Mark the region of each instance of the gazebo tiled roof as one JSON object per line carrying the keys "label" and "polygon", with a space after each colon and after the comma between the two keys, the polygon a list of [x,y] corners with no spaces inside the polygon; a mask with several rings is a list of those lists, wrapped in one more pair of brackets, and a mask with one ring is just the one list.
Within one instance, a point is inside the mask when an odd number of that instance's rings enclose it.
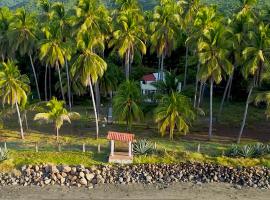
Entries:
{"label": "gazebo tiled roof", "polygon": [[125,142],[130,142],[134,141],[135,136],[134,134],[126,133],[115,132],[109,131],[108,134],[107,139],[112,140],[120,141]]}

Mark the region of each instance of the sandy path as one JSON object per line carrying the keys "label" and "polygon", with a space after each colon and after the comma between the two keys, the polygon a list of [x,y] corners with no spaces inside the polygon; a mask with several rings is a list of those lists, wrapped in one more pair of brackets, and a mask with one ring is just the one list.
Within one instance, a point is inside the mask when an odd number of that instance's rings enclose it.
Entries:
{"label": "sandy path", "polygon": [[263,190],[250,188],[240,189],[242,190],[236,189],[230,185],[224,184],[205,184],[201,186],[191,184],[191,183],[169,185],[166,189],[159,186],[147,185],[146,186],[140,185],[120,185],[116,186],[112,185],[105,185],[99,186],[93,189],[77,188],[71,188],[55,186],[51,186],[43,188],[37,187],[18,187],[14,186],[10,187],[0,187],[0,200],[7,200],[11,199],[22,200],[47,200],[66,199],[70,200],[103,199],[116,200],[120,199],[131,200],[141,199],[148,200],[170,200],[174,199],[185,200],[226,200],[230,199],[241,200],[270,200],[270,190]]}

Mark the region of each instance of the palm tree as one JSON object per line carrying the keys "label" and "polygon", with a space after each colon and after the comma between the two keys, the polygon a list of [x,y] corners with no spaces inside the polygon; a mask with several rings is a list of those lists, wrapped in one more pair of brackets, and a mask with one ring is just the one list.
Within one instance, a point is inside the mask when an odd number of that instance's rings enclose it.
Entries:
{"label": "palm tree", "polygon": [[169,128],[169,131],[170,139],[173,139],[174,133],[176,128],[179,132],[183,132],[185,134],[189,132],[189,126],[191,125],[191,121],[195,119],[195,113],[192,107],[192,105],[189,99],[185,96],[179,93],[172,92],[171,94],[167,94],[163,96],[160,102],[155,111],[155,119],[156,123],[158,123],[159,130],[162,136],[164,136]]}
{"label": "palm tree", "polygon": [[260,86],[261,82],[261,76],[267,66],[267,71],[269,70],[269,66],[270,52],[269,48],[270,42],[270,29],[269,25],[265,25],[262,21],[256,29],[253,27],[255,30],[249,33],[249,43],[245,49],[244,48],[243,54],[244,64],[242,68],[242,73],[246,79],[251,75],[253,76],[253,80],[251,84],[250,85],[244,114],[242,123],[237,142],[240,143],[240,142],[243,132],[245,125],[251,95],[254,88],[255,87]]}
{"label": "palm tree", "polygon": [[77,39],[77,46],[79,51],[79,55],[71,67],[71,74],[73,78],[74,76],[74,80],[80,79],[84,86],[89,86],[92,98],[92,101],[95,115],[96,123],[96,137],[98,140],[99,134],[99,129],[97,112],[95,98],[93,90],[93,84],[95,84],[99,78],[101,78],[106,70],[107,70],[107,63],[98,55],[94,52],[94,48],[104,48],[104,46],[103,41],[100,41],[99,38],[89,32],[85,32],[80,34],[80,35]]}
{"label": "palm tree", "polygon": [[268,119],[270,116],[270,92],[268,91],[260,93],[255,97],[255,104],[257,105],[262,102],[266,103],[266,109],[265,113]]}
{"label": "palm tree", "polygon": [[[71,20],[69,16],[67,14],[65,10],[64,4],[59,2],[57,2],[52,5],[52,14],[54,22],[54,23],[58,24],[60,33],[62,40],[62,42],[66,43],[66,45],[67,47],[72,45],[70,40],[69,37],[71,34],[70,29],[71,31]],[[65,57],[66,76],[67,78],[67,92],[69,109],[71,110],[72,105],[71,102],[71,91],[70,86],[71,86],[70,82],[70,78],[68,62],[70,58],[70,56],[68,55],[66,56]]]}
{"label": "palm tree", "polygon": [[1,7],[0,10],[0,49],[2,61],[4,62],[6,57],[9,55],[10,55],[9,40],[8,36],[10,24],[11,22],[11,14],[9,9],[4,7]]}
{"label": "palm tree", "polygon": [[118,119],[121,120],[126,121],[127,126],[129,131],[131,131],[131,128],[134,120],[139,120],[143,118],[143,113],[140,106],[141,100],[141,92],[136,82],[128,80],[127,80],[121,84],[118,89],[113,99],[113,110]]}
{"label": "palm tree", "polygon": [[37,40],[35,33],[35,29],[37,25],[35,21],[35,16],[31,14],[28,14],[26,10],[24,9],[18,9],[15,14],[13,19],[10,25],[10,31],[8,35],[9,39],[9,41],[12,51],[18,51],[20,54],[22,56],[27,54],[29,56],[35,81],[38,97],[41,100],[36,71],[34,65],[32,55],[35,49]]}
{"label": "palm tree", "polygon": [[48,123],[53,123],[56,133],[57,143],[59,140],[59,131],[65,121],[69,122],[70,124],[72,119],[76,119],[80,118],[80,114],[75,112],[69,112],[64,108],[65,102],[63,101],[58,101],[54,96],[47,104],[47,112],[35,114],[34,120],[39,120],[44,121]]}
{"label": "palm tree", "polygon": [[[43,28],[43,30],[45,38],[41,40],[40,45],[40,51],[39,58],[45,62],[47,66],[50,65],[51,67],[55,67],[58,73],[59,80],[60,82],[61,92],[63,100],[65,100],[65,98],[62,83],[60,68],[64,66],[65,64],[66,59],[70,59],[71,50],[69,45],[62,41],[62,36],[57,25],[58,24],[51,24],[48,26]],[[45,79],[46,81],[47,75],[47,70],[46,68]]]}
{"label": "palm tree", "polygon": [[151,47],[152,51],[156,51],[157,54],[160,60],[160,68],[159,73],[160,71],[159,78],[161,80],[163,80],[164,64],[164,60],[166,56],[170,55],[172,50],[176,47],[176,38],[178,37],[179,27],[180,22],[181,24],[181,19],[177,9],[178,7],[175,2],[169,1],[161,1],[161,4],[155,7],[153,15],[152,20],[150,23],[150,27],[151,37],[150,35]]}
{"label": "palm tree", "polygon": [[110,47],[114,46],[114,50],[117,50],[120,57],[125,59],[125,72],[126,78],[128,81],[131,70],[131,66],[135,52],[137,51],[142,54],[146,54],[146,46],[144,40],[146,36],[146,35],[143,23],[144,21],[143,14],[139,13],[134,14],[133,12],[129,12],[129,10],[125,11],[127,12],[122,12],[117,16],[116,23],[114,28],[113,37],[109,43]]}
{"label": "palm tree", "polygon": [[[188,54],[190,49],[190,45],[189,42],[187,42],[192,35],[197,35],[196,24],[194,24],[194,22],[198,14],[199,12],[200,14],[200,0],[191,0],[187,2],[185,2],[185,10],[183,18],[183,30],[184,30],[187,37],[186,46],[185,64],[184,77],[183,86],[185,89],[186,85],[187,79],[188,58]],[[200,28],[203,28],[203,26],[200,26]],[[196,86],[197,88],[197,83]],[[196,99],[196,94],[195,97]],[[194,103],[196,100],[195,98],[195,100]]]}
{"label": "palm tree", "polygon": [[231,74],[233,69],[232,65],[228,58],[232,44],[228,37],[230,37],[230,32],[219,22],[218,22],[208,29],[204,31],[202,38],[198,44],[198,49],[200,62],[202,65],[199,71],[198,76],[200,80],[204,82],[209,79],[210,83],[210,103],[209,134],[209,140],[212,136],[212,125],[213,113],[212,109],[213,97],[213,86],[214,82],[218,84],[220,83],[224,74]]}
{"label": "palm tree", "polygon": [[10,105],[14,106],[15,104],[18,117],[20,128],[21,138],[24,139],[24,133],[22,123],[21,115],[19,107],[19,105],[23,105],[26,104],[27,100],[27,94],[30,90],[29,86],[30,82],[27,76],[25,75],[21,75],[19,70],[15,63],[14,62],[9,60],[6,64],[4,61],[1,65],[0,70],[0,93],[1,101],[4,105],[6,103]]}

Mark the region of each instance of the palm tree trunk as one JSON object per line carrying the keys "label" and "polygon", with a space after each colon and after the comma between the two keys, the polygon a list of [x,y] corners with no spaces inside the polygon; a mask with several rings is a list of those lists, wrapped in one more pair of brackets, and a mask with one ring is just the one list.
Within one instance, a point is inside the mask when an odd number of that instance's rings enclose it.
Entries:
{"label": "palm tree trunk", "polygon": [[59,142],[59,130],[56,126],[56,134],[57,142]]}
{"label": "palm tree trunk", "polygon": [[65,101],[65,98],[63,89],[62,80],[61,76],[60,69],[58,62],[57,63],[57,68],[59,79],[61,92],[63,100]]}
{"label": "palm tree trunk", "polygon": [[52,98],[52,94],[51,81],[51,68],[49,65],[49,88],[50,100]]}
{"label": "palm tree trunk", "polygon": [[2,62],[6,61],[5,60],[5,58],[3,54],[1,55],[2,57]]}
{"label": "palm tree trunk", "polygon": [[201,97],[201,99],[199,103],[200,107],[202,105],[204,98],[205,89],[206,87],[206,83],[203,83]]}
{"label": "palm tree trunk", "polygon": [[197,99],[198,85],[199,82],[198,75],[200,67],[200,61],[197,65],[197,66],[196,81],[194,98],[193,107],[195,108],[196,107]]}
{"label": "palm tree trunk", "polygon": [[186,51],[185,60],[185,66],[184,79],[183,88],[187,87],[186,86],[187,79],[187,75],[188,61],[188,53],[189,49],[187,45],[186,47]]}
{"label": "palm tree trunk", "polygon": [[97,111],[98,121],[100,118],[100,104],[101,106],[100,97],[100,91],[99,86],[99,82],[98,80],[95,84],[95,91],[96,103]]}
{"label": "palm tree trunk", "polygon": [[226,85],[223,96],[219,110],[218,117],[219,118],[220,117],[222,112],[225,99],[228,91],[231,80],[231,76],[230,76],[226,84]]}
{"label": "palm tree trunk", "polygon": [[212,130],[213,114],[213,79],[211,76],[210,85],[210,111],[209,116],[210,114],[209,119],[209,131],[208,135],[210,141],[212,137]]}
{"label": "palm tree trunk", "polygon": [[95,98],[93,90],[92,82],[90,77],[88,78],[90,89],[92,100],[94,111],[96,123],[96,139],[100,138],[99,137],[99,126],[97,112]]}
{"label": "palm tree trunk", "polygon": [[16,100],[15,106],[16,104],[16,109],[18,117],[20,127],[21,139],[24,139],[24,134],[22,122],[21,116],[19,108],[17,101]]}
{"label": "palm tree trunk", "polygon": [[201,80],[200,84],[199,95],[197,105],[197,107],[200,107],[200,105],[202,94],[203,87],[203,83]]}
{"label": "palm tree trunk", "polygon": [[27,116],[25,111],[24,116],[25,124],[26,126],[26,130],[29,130],[28,121]]}
{"label": "palm tree trunk", "polygon": [[162,57],[158,56],[158,80],[160,80],[160,70],[161,62],[161,58]]}
{"label": "palm tree trunk", "polygon": [[161,68],[160,72],[161,70],[160,76],[160,80],[163,80],[164,76],[163,78],[164,72],[164,53],[162,53],[161,58],[161,67],[159,68]]}
{"label": "palm tree trunk", "polygon": [[130,57],[130,52],[129,51],[131,50],[128,49],[125,56],[126,57],[125,60],[125,72],[126,80],[129,80],[129,71]]}
{"label": "palm tree trunk", "polygon": [[252,85],[249,90],[248,96],[246,102],[245,110],[243,119],[240,131],[238,137],[237,143],[239,144],[242,136],[243,132],[246,122],[247,115],[248,111],[250,98],[254,87],[254,85]]}
{"label": "palm tree trunk", "polygon": [[70,112],[72,107],[71,100],[71,95],[70,82],[69,69],[67,60],[65,58],[66,71],[67,75],[66,73],[67,77],[67,84],[68,88],[67,86],[68,91],[68,95],[69,107]]}
{"label": "palm tree trunk", "polygon": [[44,79],[45,83],[44,81],[45,93],[45,101],[49,100],[48,99],[47,88],[47,78],[48,68],[48,64],[46,64],[45,75]]}
{"label": "palm tree trunk", "polygon": [[229,88],[227,94],[227,101],[229,101],[231,97],[231,91],[233,79],[234,73],[234,71],[230,77],[230,79]]}
{"label": "palm tree trunk", "polygon": [[39,100],[41,100],[41,98],[38,84],[37,77],[35,69],[32,58],[31,54],[29,54],[29,56],[32,68],[34,76],[36,87],[38,95]]}

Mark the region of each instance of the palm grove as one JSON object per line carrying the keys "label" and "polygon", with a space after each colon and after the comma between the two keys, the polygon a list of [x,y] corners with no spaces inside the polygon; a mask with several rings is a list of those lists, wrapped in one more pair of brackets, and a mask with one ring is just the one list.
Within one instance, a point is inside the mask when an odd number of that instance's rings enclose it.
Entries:
{"label": "palm grove", "polygon": [[[63,3],[40,0],[39,5],[39,11],[30,13],[21,7],[14,11],[4,7],[0,9],[0,52],[2,61],[0,69],[0,95],[3,106],[2,110],[10,107],[15,109],[18,116],[22,140],[24,136],[22,115],[25,105],[36,101],[47,101],[47,112],[42,112],[35,115],[35,120],[42,120],[53,123],[58,137],[59,131],[64,121],[80,117],[78,113],[71,112],[75,97],[82,96],[87,99],[90,94],[95,117],[96,127],[96,137],[99,138],[99,129],[101,96],[109,97],[115,116],[126,123],[129,130],[131,131],[133,121],[143,120],[144,114],[142,107],[143,99],[138,83],[138,76],[134,76],[134,67],[151,60],[150,64],[159,72],[159,78],[163,80],[156,83],[159,92],[153,97],[155,101],[154,119],[162,135],[169,133],[171,140],[176,132],[186,134],[192,122],[201,111],[200,107],[206,87],[209,91],[209,140],[212,136],[214,86],[224,85],[224,90],[217,119],[222,113],[225,99],[230,100],[234,83],[242,81],[246,90],[246,105],[238,141],[240,141],[245,126],[249,105],[253,100],[253,92],[264,88],[268,78],[270,51],[270,45],[269,10],[256,10],[256,0],[240,0],[241,4],[237,11],[229,16],[225,16],[218,11],[216,7],[203,5],[197,0],[180,1],[176,0],[160,0],[159,4],[151,11],[143,11],[137,0],[116,0],[112,9],[107,8],[98,0],[78,0],[74,8],[66,9]],[[194,92],[191,98],[177,92],[177,84],[181,80],[183,84],[183,90],[190,90],[189,84],[193,86]],[[269,101],[269,96],[267,91],[260,94],[255,98],[255,102]],[[174,67],[171,61],[177,58],[177,62]],[[190,76],[189,71],[194,71],[194,76]]]}

